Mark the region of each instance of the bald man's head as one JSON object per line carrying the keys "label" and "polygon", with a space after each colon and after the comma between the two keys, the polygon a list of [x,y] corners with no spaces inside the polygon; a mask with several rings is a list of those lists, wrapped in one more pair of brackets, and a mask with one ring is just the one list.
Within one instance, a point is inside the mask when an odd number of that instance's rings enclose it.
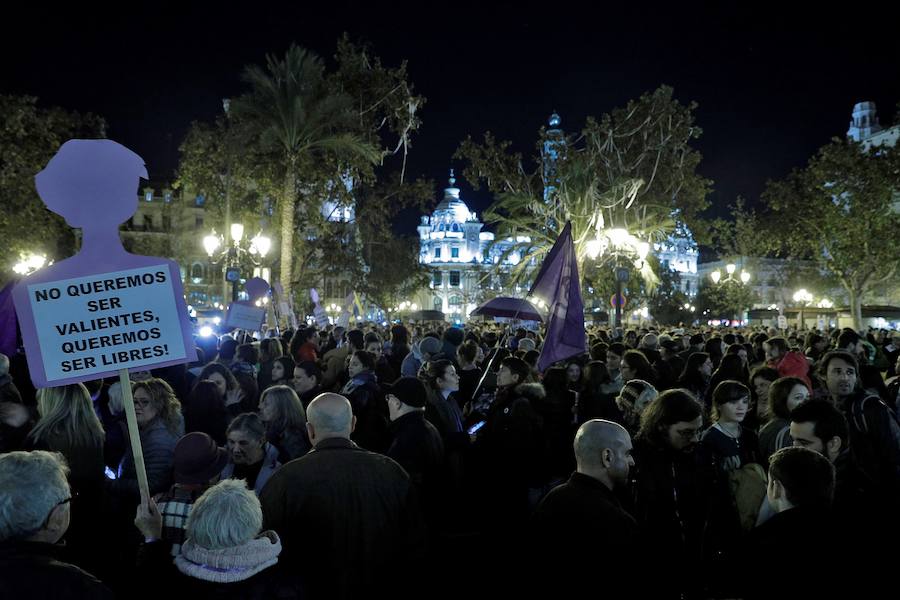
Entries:
{"label": "bald man's head", "polygon": [[349,400],[340,394],[330,393],[323,393],[316,397],[309,405],[307,409],[307,418],[314,431],[315,440],[337,437],[349,438],[354,426],[354,418]]}
{"label": "bald man's head", "polygon": [[630,436],[626,429],[618,424],[607,420],[593,419],[583,424],[576,433],[574,448],[578,472],[590,475],[602,480],[612,487],[626,483],[629,470],[633,462],[631,455],[632,445]]}

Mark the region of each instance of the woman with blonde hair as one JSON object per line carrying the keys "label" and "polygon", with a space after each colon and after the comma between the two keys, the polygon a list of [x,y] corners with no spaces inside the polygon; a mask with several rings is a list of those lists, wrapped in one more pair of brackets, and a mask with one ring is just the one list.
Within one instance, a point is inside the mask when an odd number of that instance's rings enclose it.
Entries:
{"label": "woman with blonde hair", "polygon": [[67,544],[72,551],[72,556],[79,556],[78,565],[94,573],[102,566],[96,556],[89,551],[96,547],[98,537],[104,529],[103,516],[104,452],[105,432],[95,412],[90,394],[85,385],[78,383],[63,386],[39,389],[37,395],[37,406],[40,417],[26,439],[26,447],[31,450],[44,450],[61,453],[70,467],[68,478],[71,491],[71,509],[77,518],[73,519],[67,533]]}
{"label": "woman with blonde hair", "polygon": [[267,427],[266,439],[279,450],[279,460],[282,464],[306,454],[312,447],[306,430],[307,417],[304,407],[296,393],[293,389],[285,385],[276,385],[265,390],[262,395],[259,404],[260,417]]}
{"label": "woman with blonde hair", "polygon": [[103,460],[104,430],[94,411],[90,394],[82,383],[39,389],[37,395],[39,419],[27,438],[26,443],[29,448],[59,452],[66,458],[70,468],[70,484],[73,490],[80,494],[102,484],[104,465]]}

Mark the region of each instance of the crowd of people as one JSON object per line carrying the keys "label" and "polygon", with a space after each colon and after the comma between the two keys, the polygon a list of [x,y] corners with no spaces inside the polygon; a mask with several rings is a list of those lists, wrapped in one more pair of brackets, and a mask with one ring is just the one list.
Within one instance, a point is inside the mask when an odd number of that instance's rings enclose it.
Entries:
{"label": "crowd of people", "polygon": [[355,327],[304,328],[256,340],[246,335],[197,338],[198,362],[131,374],[131,386],[150,498],[141,495],[118,379],[33,390],[23,355],[0,356],[0,597],[19,598],[294,598],[516,594],[526,597],[589,591],[614,597],[695,598],[832,597],[842,590],[863,590],[890,561],[900,496],[900,333],[881,330],[786,333],[771,329],[651,328],[620,330],[590,326],[587,352],[538,372],[542,333],[481,323],[462,327],[365,324]]}

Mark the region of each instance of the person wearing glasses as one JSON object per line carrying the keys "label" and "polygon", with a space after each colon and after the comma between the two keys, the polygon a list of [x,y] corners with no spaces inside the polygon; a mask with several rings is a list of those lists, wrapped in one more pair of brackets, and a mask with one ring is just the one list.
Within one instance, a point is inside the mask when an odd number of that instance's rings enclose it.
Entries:
{"label": "person wearing glasses", "polygon": [[[184,432],[184,422],[181,412],[181,405],[170,386],[163,379],[151,378],[133,384],[133,399],[148,482],[150,495],[167,491],[172,483],[171,477],[175,445]],[[116,478],[109,481],[108,491],[117,499],[122,501],[122,507],[128,506],[128,512],[140,500],[137,475],[130,443],[119,466]]]}
{"label": "person wearing glasses", "polygon": [[61,454],[44,451],[23,452],[18,451],[0,455],[0,598],[33,599],[39,598],[80,599],[113,599],[113,594],[101,581],[78,567],[60,560],[58,543],[69,527],[71,518],[70,507],[72,496],[67,479],[69,470],[65,460]]}
{"label": "person wearing glasses", "polygon": [[708,516],[708,494],[711,475],[698,460],[695,450],[698,445],[703,424],[703,408],[696,398],[684,388],[664,391],[645,408],[641,415],[640,428],[634,443],[634,510],[630,511],[647,534],[647,564],[660,565],[666,576],[658,577],[659,587],[651,596],[659,598],[680,597],[698,593],[702,578],[684,576],[695,571],[701,560],[702,538]]}

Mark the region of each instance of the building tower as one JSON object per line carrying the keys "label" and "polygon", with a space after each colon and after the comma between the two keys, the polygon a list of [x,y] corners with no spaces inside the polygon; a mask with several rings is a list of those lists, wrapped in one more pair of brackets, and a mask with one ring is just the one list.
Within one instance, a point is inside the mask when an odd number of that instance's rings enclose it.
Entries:
{"label": "building tower", "polygon": [[544,187],[543,196],[547,218],[547,228],[552,231],[558,228],[556,217],[558,204],[559,178],[558,170],[560,161],[565,159],[566,144],[564,131],[560,128],[561,122],[560,116],[554,110],[548,121],[549,128],[544,133],[542,148],[542,178]]}
{"label": "building tower", "polygon": [[848,131],[847,136],[855,141],[860,142],[883,130],[878,120],[876,106],[874,102],[867,101],[858,103],[853,107],[852,118]]}

